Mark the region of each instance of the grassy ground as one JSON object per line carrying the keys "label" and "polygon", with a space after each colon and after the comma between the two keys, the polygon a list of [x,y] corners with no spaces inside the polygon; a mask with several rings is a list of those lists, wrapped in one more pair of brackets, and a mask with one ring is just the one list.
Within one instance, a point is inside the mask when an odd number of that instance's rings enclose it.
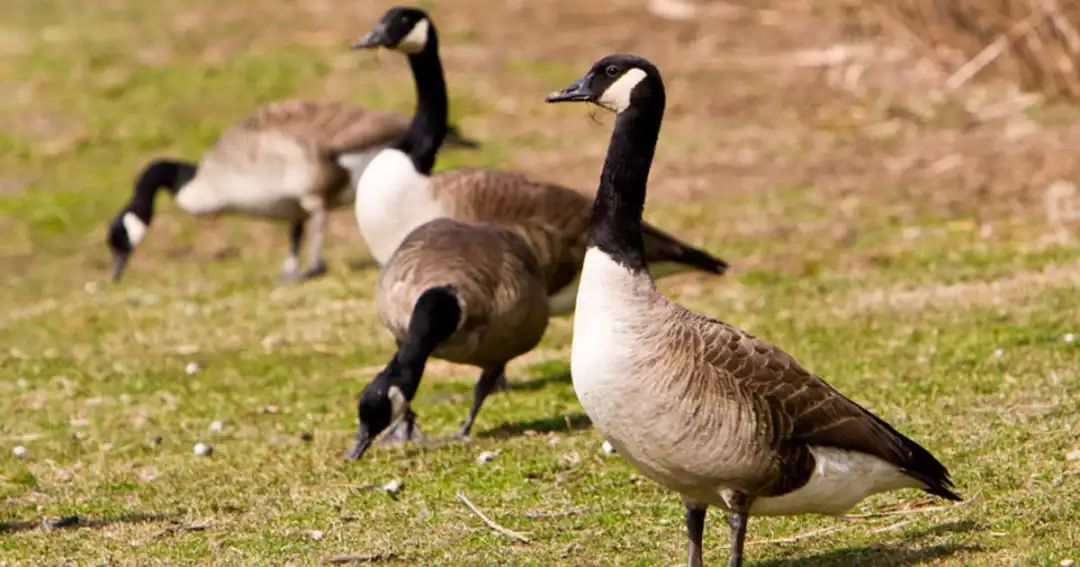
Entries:
{"label": "grassy ground", "polygon": [[[488,401],[469,444],[374,450],[358,465],[341,461],[354,425],[354,395],[388,357],[393,345],[370,309],[374,270],[347,213],[335,217],[330,277],[297,287],[273,282],[285,245],[285,228],[231,219],[193,221],[166,200],[123,285],[107,285],[104,224],[126,197],[134,170],[157,154],[197,156],[224,126],[263,102],[289,96],[337,98],[407,111],[412,104],[410,79],[399,57],[350,54],[342,48],[374,21],[385,4],[370,2],[52,1],[3,0],[0,44],[0,329],[0,564],[85,563],[313,563],[341,555],[383,554],[385,564],[673,564],[685,558],[679,501],[599,449],[602,440],[581,413],[568,376],[569,319],[554,320],[541,347],[510,366],[512,390]],[[456,120],[487,144],[481,152],[445,155],[441,168],[464,163],[512,167],[588,190],[595,182],[611,119],[540,103],[544,93],[567,84],[604,51],[633,50],[654,58],[666,73],[670,104],[647,213],[657,224],[720,253],[736,266],[725,280],[682,275],[662,287],[682,302],[768,337],[936,453],[952,470],[966,504],[929,513],[876,516],[849,521],[809,517],[753,520],[749,556],[753,565],[1051,565],[1080,556],[1080,462],[1065,456],[1079,449],[1080,343],[1064,337],[1080,331],[1080,242],[1043,218],[1044,182],[1075,173],[1075,110],[980,87],[945,98],[932,93],[940,77],[883,39],[849,35],[840,2],[712,4],[697,22],[669,22],[647,15],[637,1],[532,3],[430,2],[440,24]],[[439,362],[430,366],[416,405],[428,434],[448,435],[463,418],[476,371]],[[898,510],[936,504],[914,492],[873,497],[856,512]],[[531,544],[514,543],[488,529],[455,497],[460,491],[496,522],[528,535]],[[706,532],[707,559],[725,559],[726,528],[715,513]],[[45,529],[41,521],[75,515],[83,520],[77,528]],[[192,456],[197,441],[215,445],[211,459]],[[405,484],[394,497],[377,488],[394,478]],[[205,366],[193,377],[184,372],[193,360]],[[485,450],[498,453],[490,463],[474,462]],[[765,542],[810,533],[798,543]],[[825,64],[813,57],[833,45]]]}

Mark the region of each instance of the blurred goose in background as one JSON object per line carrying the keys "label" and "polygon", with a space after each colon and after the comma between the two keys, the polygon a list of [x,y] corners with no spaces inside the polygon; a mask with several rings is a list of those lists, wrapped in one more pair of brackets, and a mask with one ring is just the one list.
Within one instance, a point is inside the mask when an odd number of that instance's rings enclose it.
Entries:
{"label": "blurred goose in background", "polygon": [[[352,47],[356,49],[388,48],[406,55],[412,69],[418,97],[416,111],[407,133],[376,155],[359,179],[355,207],[358,226],[376,261],[384,265],[405,237],[415,228],[435,218],[446,217],[473,222],[490,222],[505,226],[522,237],[539,260],[554,314],[573,310],[574,286],[584,256],[591,199],[571,189],[532,180],[517,173],[480,169],[462,169],[431,175],[435,158],[447,131],[448,103],[435,26],[425,12],[419,9],[398,7],[388,11],[376,26]],[[680,241],[651,226],[643,224],[646,259],[651,264],[664,263],[669,273],[692,268],[716,274],[724,273],[727,263]]]}
{"label": "blurred goose in background", "polygon": [[381,319],[395,337],[399,348],[389,363],[363,391],[358,402],[359,427],[350,457],[358,460],[376,436],[393,424],[398,437],[414,441],[418,435],[410,404],[416,392],[428,358],[432,356],[450,361],[480,367],[483,371],[475,387],[472,406],[459,434],[467,437],[482,403],[502,378],[506,363],[533,348],[541,339],[549,319],[546,289],[537,260],[522,239],[511,231],[492,225],[476,225],[445,218],[423,224],[408,236],[383,269],[376,291],[376,306]]}
{"label": "blurred goose in background", "polygon": [[[289,252],[282,269],[285,279],[305,279],[323,274],[326,268],[322,255],[328,211],[352,203],[357,179],[375,153],[406,132],[410,121],[400,114],[365,110],[341,103],[289,100],[269,104],[225,132],[197,164],[179,160],[157,159],[148,164],[136,178],[133,195],[109,226],[107,241],[114,259],[113,280],[120,279],[136,246],[143,240],[152,221],[156,196],[162,187],[173,195],[179,207],[194,215],[235,214],[289,222]],[[300,272],[300,246],[305,235],[310,239],[308,267]],[[464,147],[476,144],[458,137]]]}
{"label": "blurred goose in background", "polygon": [[626,54],[602,58],[578,82],[548,97],[548,102],[585,101],[618,113],[593,210],[589,247],[584,261],[574,323],[571,365],[574,389],[593,424],[625,458],[658,483],[679,493],[685,505],[691,567],[702,566],[701,542],[707,506],[716,505],[728,510],[731,529],[731,567],[741,566],[748,515],[841,514],[872,493],[909,487],[957,501],[948,471],[931,453],[840,393],[780,349],[733,326],[688,310],[660,295],[649,272],[641,222],[647,181],[665,106],[664,86],[657,68],[644,59]]}

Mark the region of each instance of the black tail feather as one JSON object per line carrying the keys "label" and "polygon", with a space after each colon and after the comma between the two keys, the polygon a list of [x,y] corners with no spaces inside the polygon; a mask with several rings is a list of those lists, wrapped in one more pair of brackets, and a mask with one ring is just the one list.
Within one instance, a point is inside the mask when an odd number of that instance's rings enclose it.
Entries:
{"label": "black tail feather", "polygon": [[702,250],[685,245],[681,247],[681,254],[677,259],[678,262],[700,270],[719,275],[725,273],[729,265],[725,260],[717,258]]}
{"label": "black tail feather", "polygon": [[928,450],[913,440],[902,434],[881,419],[874,416],[877,421],[882,424],[898,438],[899,443],[907,454],[906,458],[902,458],[898,464],[905,473],[925,484],[924,492],[953,501],[961,501],[962,499],[954,490],[955,486],[947,468]]}
{"label": "black tail feather", "polygon": [[446,136],[443,143],[448,147],[458,148],[473,149],[479,148],[482,145],[478,141],[463,135],[457,126],[451,124],[448,127]]}
{"label": "black tail feather", "polygon": [[683,243],[672,236],[648,224],[643,224],[642,228],[646,253],[646,260],[650,262],[673,262],[706,272],[719,275],[725,273],[729,266],[727,262],[714,256],[703,250]]}
{"label": "black tail feather", "polygon": [[961,497],[950,489],[942,486],[935,487],[929,487],[924,489],[927,493],[944,498],[951,501],[962,501]]}

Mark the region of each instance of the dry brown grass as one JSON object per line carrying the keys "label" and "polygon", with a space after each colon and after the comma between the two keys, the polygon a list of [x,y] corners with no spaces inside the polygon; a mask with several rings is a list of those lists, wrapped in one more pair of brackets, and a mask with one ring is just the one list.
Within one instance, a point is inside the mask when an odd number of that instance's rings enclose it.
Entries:
{"label": "dry brown grass", "polygon": [[894,22],[904,27],[914,36],[927,43],[933,56],[954,71],[949,83],[951,87],[958,87],[985,70],[996,72],[1016,80],[1026,88],[1052,95],[1080,99],[1080,6],[1075,0],[952,0],[945,2],[937,0],[888,0],[879,3]]}

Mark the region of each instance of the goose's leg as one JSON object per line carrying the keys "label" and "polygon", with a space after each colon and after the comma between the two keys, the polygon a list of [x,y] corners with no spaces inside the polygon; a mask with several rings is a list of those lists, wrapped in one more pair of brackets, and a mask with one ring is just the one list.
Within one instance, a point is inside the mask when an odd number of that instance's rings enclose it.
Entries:
{"label": "goose's leg", "polygon": [[504,381],[504,365],[500,365],[495,367],[484,369],[474,389],[474,396],[472,405],[468,417],[458,435],[462,437],[468,436],[476,416],[485,399],[495,388],[501,377]]}
{"label": "goose's leg", "polygon": [[324,204],[320,198],[304,207],[309,212],[306,229],[309,236],[309,249],[308,266],[301,274],[301,279],[308,279],[320,276],[326,273],[326,265],[322,256],[328,213]]}
{"label": "goose's leg", "polygon": [[418,443],[422,443],[425,439],[422,432],[416,424],[416,415],[410,408],[403,417],[389,427],[379,440],[379,444],[388,444],[409,442]]}
{"label": "goose's leg", "polygon": [[748,522],[748,512],[750,505],[750,499],[744,495],[740,494],[736,494],[729,503],[731,510],[728,517],[728,521],[731,529],[731,549],[728,567],[741,567],[743,562],[743,551]]}
{"label": "goose's leg", "polygon": [[688,502],[684,502],[686,506],[686,513],[685,518],[688,537],[688,567],[702,567],[703,563],[702,556],[702,542],[707,506]]}
{"label": "goose's leg", "polygon": [[291,225],[289,239],[289,253],[283,263],[281,278],[286,281],[295,279],[299,268],[300,258],[300,250],[303,238],[304,230],[304,220],[296,221]]}

